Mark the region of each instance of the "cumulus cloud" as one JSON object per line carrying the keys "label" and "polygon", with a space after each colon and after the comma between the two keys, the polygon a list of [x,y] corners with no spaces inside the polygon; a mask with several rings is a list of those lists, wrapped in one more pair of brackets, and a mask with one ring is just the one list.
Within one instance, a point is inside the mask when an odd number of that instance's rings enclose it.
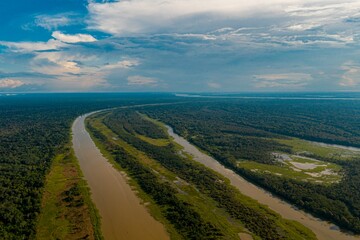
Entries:
{"label": "cumulus cloud", "polygon": [[157,84],[158,80],[154,78],[146,77],[138,75],[134,76],[130,76],[127,78],[128,84],[129,85],[147,86],[153,86]]}
{"label": "cumulus cloud", "polygon": [[341,68],[344,72],[339,83],[340,86],[345,87],[354,87],[360,85],[360,66],[357,65],[352,62],[348,62],[344,64],[343,65]]}
{"label": "cumulus cloud", "polygon": [[88,42],[94,42],[98,40],[92,36],[88,34],[75,34],[73,35],[69,34],[65,34],[59,31],[56,31],[52,33],[52,37],[62,42],[69,43]]}
{"label": "cumulus cloud", "polygon": [[25,83],[19,80],[15,79],[0,79],[0,89],[13,89],[24,85]]}
{"label": "cumulus cloud", "polygon": [[255,85],[255,87],[260,88],[300,88],[305,86],[309,84],[309,81],[313,79],[311,75],[310,74],[302,73],[283,73],[279,74],[272,74],[254,75],[255,81],[254,79]]}

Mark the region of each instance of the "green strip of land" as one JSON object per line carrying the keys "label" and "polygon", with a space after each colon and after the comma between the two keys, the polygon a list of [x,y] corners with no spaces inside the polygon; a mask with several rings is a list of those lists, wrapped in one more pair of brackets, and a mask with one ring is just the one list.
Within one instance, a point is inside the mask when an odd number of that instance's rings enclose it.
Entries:
{"label": "green strip of land", "polygon": [[71,149],[68,145],[61,153],[57,155],[53,161],[52,166],[47,176],[43,194],[41,211],[38,217],[38,221],[36,231],[36,239],[40,240],[59,239],[93,239],[98,240],[103,239],[100,230],[100,218],[94,205],[91,200],[89,190],[86,183],[82,178],[82,175],[76,159]]}

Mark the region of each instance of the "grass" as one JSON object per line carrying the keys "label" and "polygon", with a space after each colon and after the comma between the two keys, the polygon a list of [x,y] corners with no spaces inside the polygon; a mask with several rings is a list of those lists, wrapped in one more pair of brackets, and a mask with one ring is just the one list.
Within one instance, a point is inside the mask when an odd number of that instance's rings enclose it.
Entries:
{"label": "grass", "polygon": [[86,183],[82,178],[82,174],[76,159],[70,146],[66,146],[63,152],[57,155],[54,159],[50,170],[47,176],[43,194],[41,211],[38,218],[36,233],[36,239],[40,240],[57,239],[94,239],[98,240],[103,239],[100,228],[100,218],[94,205],[91,200],[89,190]]}
{"label": "grass", "polygon": [[304,140],[295,138],[292,138],[288,139],[273,139],[278,142],[286,145],[292,147],[293,151],[297,153],[309,153],[320,157],[332,159],[333,158],[340,160],[351,160],[355,157],[359,157],[360,153],[345,149],[329,146],[322,146],[318,144]]}
{"label": "grass", "polygon": [[[225,239],[238,239],[238,232],[247,232],[239,221],[231,218],[229,214],[222,209],[216,207],[216,203],[210,198],[200,193],[192,186],[183,181],[178,181],[177,175],[168,170],[154,160],[150,158],[145,154],[122,140],[117,138],[116,134],[104,125],[101,121],[104,116],[100,117],[95,115],[90,117],[87,121],[89,123],[98,130],[100,130],[107,138],[111,142],[117,144],[122,147],[131,155],[135,157],[145,165],[150,167],[159,174],[159,176],[162,180],[166,181],[179,191],[177,195],[178,198],[192,205],[201,216],[207,221],[211,222],[228,234]],[[142,191],[135,181],[130,180],[129,182],[138,193],[138,195],[142,200],[144,202],[150,203],[147,207],[154,218],[162,222],[170,234],[171,239],[181,239],[181,237],[161,213],[161,209]],[[114,160],[112,156],[108,153],[100,142],[93,138],[96,144],[102,152],[118,170],[123,171],[119,165]],[[168,145],[170,143],[170,139],[165,139]],[[144,139],[138,135],[139,139]]]}
{"label": "grass", "polygon": [[[283,161],[275,165],[263,164],[251,161],[239,160],[238,165],[240,167],[254,171],[267,174],[273,174],[287,178],[290,178],[302,181],[307,181],[317,183],[325,184],[327,185],[339,182],[342,177],[342,169],[337,163],[341,163],[338,161],[348,161],[360,156],[360,153],[353,151],[330,146],[324,146],[304,140],[296,138],[290,138],[288,139],[273,139],[276,141],[287,146],[291,147],[295,155],[290,155],[292,161]],[[296,167],[296,163],[305,164],[311,164],[318,165],[310,169],[303,169]],[[310,158],[302,157],[300,156],[310,156]],[[324,174],[327,172],[331,172],[333,174]],[[317,158],[322,160],[315,159]]]}
{"label": "grass", "polygon": [[66,209],[61,203],[59,206],[59,195],[66,190],[66,180],[64,174],[64,167],[61,163],[65,155],[61,154],[58,154],[53,161],[53,165],[51,169],[49,174],[47,175],[45,188],[43,196],[41,213],[40,213],[38,222],[37,227],[36,239],[67,239],[65,238],[68,234],[70,229],[70,222],[62,216]]}
{"label": "grass", "polygon": [[136,134],[136,137],[146,142],[156,146],[166,146],[171,142],[167,139],[155,139],[142,135]]}
{"label": "grass", "polygon": [[[341,180],[341,167],[335,164],[322,161],[317,161],[291,156],[292,160],[290,161],[283,161],[281,164],[271,165],[259,163],[253,161],[241,160],[238,162],[238,166],[243,168],[262,173],[267,174],[272,174],[287,178],[290,178],[302,181],[306,181],[325,184],[330,184],[335,183]],[[297,168],[293,163],[298,163],[305,164],[309,163],[311,164],[318,165],[314,168],[310,169],[303,169]],[[323,174],[321,173],[326,170],[330,170],[335,174],[329,175]]]}

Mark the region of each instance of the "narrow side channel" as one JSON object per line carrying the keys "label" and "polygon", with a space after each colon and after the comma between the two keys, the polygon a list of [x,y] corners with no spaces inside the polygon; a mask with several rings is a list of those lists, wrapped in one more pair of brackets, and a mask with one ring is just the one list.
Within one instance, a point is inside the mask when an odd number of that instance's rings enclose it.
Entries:
{"label": "narrow side channel", "polygon": [[213,158],[203,153],[185,139],[175,133],[171,127],[167,126],[168,134],[173,137],[174,141],[183,147],[185,151],[193,156],[195,160],[201,163],[228,178],[233,186],[235,186],[242,193],[256,200],[260,203],[266,205],[286,219],[294,220],[299,222],[313,231],[319,240],[352,240],[359,239],[359,236],[348,235],[338,230],[336,226],[316,218],[300,210],[298,210],[291,205],[270,194],[270,193],[249,182],[231,170],[226,168]]}
{"label": "narrow side channel", "polygon": [[131,240],[155,240],[170,239],[162,224],[157,221],[152,217],[128,184],[124,176],[110,164],[97,147],[86,130],[84,121],[86,117],[93,113],[80,116],[76,119],[72,127],[73,139],[73,147],[85,179],[87,181],[91,191],[91,196],[101,216],[101,226],[102,232],[106,240],[118,240],[122,239]]}

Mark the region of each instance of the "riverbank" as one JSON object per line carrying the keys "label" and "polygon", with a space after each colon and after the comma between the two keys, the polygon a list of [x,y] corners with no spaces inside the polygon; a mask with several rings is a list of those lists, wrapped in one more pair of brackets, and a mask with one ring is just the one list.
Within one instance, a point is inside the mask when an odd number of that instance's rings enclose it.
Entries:
{"label": "riverbank", "polygon": [[96,209],[91,199],[88,187],[86,181],[81,178],[82,176],[79,166],[69,143],[54,159],[49,173],[46,178],[42,202],[42,209],[39,215],[38,220],[35,239],[39,240],[60,239],[80,239],[85,238],[91,240],[99,240],[103,239],[100,228],[100,218]]}

